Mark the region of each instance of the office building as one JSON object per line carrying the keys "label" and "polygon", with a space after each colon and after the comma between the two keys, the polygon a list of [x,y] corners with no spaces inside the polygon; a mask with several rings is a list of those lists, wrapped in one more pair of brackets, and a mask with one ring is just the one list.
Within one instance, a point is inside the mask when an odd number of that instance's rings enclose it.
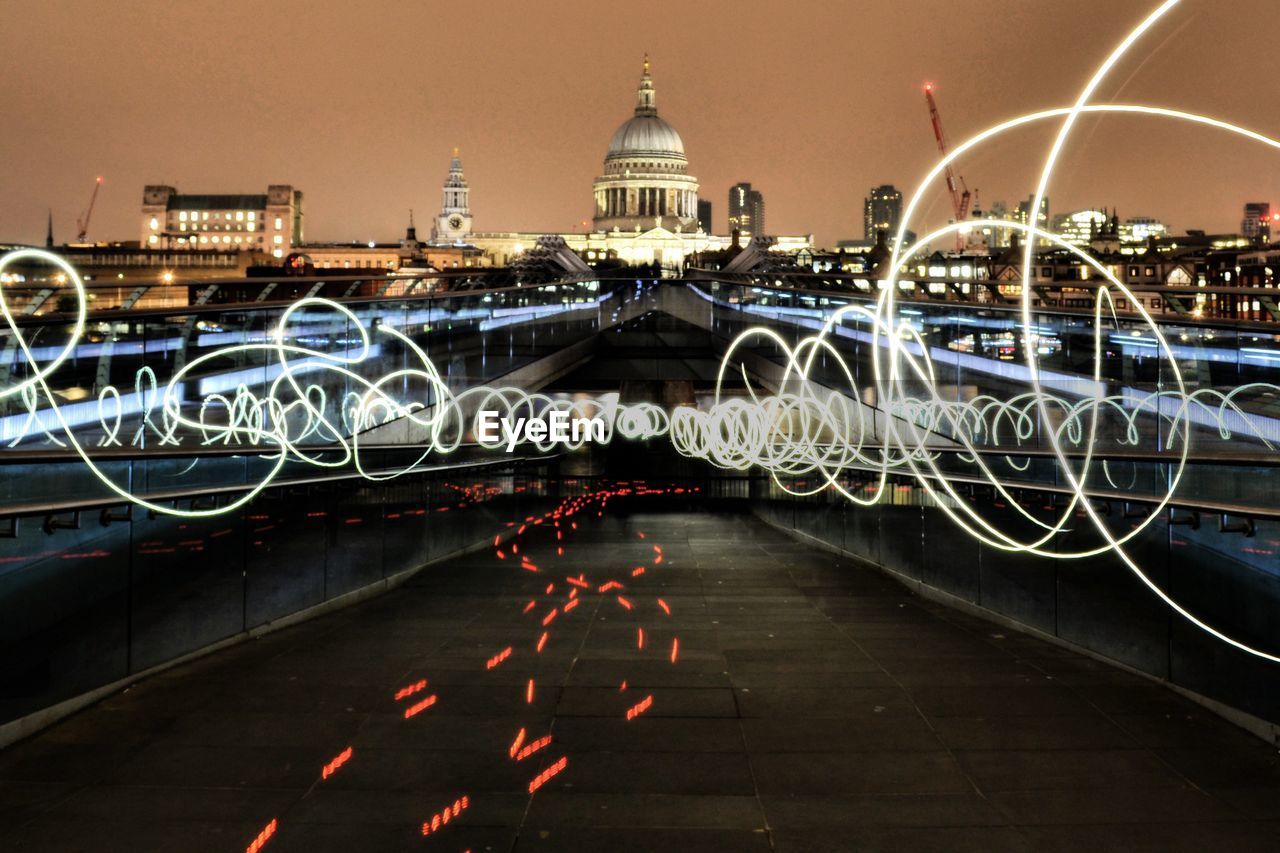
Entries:
{"label": "office building", "polygon": [[895,238],[901,222],[902,202],[902,193],[892,185],[882,185],[872,189],[864,201],[864,240],[875,242],[878,230],[885,230],[891,239]]}
{"label": "office building", "polygon": [[766,235],[765,206],[762,193],[754,189],[748,181],[734,185],[729,191],[728,212],[729,231],[738,231],[744,239],[749,237]]}
{"label": "office building", "polygon": [[699,199],[697,205],[697,216],[699,227],[703,232],[709,234],[713,233],[712,229],[713,215],[713,207],[712,202],[708,199]]}

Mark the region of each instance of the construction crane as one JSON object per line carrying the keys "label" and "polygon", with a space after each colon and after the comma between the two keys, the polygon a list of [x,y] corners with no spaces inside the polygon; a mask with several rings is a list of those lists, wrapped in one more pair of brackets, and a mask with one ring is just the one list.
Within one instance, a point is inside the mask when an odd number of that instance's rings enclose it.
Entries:
{"label": "construction crane", "polygon": [[[968,219],[971,201],[971,194],[963,178],[955,173],[950,162],[945,165],[945,180],[952,199],[953,212],[956,223],[962,223]],[[934,86],[932,82],[928,82],[923,85],[923,91],[927,104],[938,149],[944,160],[948,154],[948,146],[933,92]],[[958,230],[956,234],[956,242],[957,252],[965,249],[966,235]]]}
{"label": "construction crane", "polygon": [[102,176],[97,176],[89,203],[84,213],[77,221],[77,242],[83,242],[85,241],[98,192],[103,180]]}

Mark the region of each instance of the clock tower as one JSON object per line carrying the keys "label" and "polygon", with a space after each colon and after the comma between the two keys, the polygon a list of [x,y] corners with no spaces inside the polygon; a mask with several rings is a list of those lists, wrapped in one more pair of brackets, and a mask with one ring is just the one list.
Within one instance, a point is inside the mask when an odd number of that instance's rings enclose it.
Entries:
{"label": "clock tower", "polygon": [[444,183],[443,190],[442,208],[436,219],[433,231],[433,242],[440,244],[450,244],[463,242],[472,232],[472,217],[469,205],[469,188],[464,176],[459,154],[459,150],[454,148],[449,174]]}

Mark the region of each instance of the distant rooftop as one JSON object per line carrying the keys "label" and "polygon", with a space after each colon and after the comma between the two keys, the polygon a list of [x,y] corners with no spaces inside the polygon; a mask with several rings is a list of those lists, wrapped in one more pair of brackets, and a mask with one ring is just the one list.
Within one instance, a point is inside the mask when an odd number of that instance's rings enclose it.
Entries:
{"label": "distant rooftop", "polygon": [[174,194],[168,198],[167,209],[172,210],[264,210],[267,206],[268,196],[264,194],[243,195],[239,194],[208,194],[194,195]]}

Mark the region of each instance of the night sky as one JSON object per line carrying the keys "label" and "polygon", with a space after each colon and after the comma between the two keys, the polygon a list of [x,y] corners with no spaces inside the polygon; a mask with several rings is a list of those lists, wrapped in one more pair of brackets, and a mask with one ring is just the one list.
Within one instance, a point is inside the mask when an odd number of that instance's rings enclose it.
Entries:
{"label": "night sky", "polygon": [[[576,231],[591,214],[591,186],[614,128],[630,115],[643,53],[651,54],[660,114],[681,131],[702,196],[714,202],[716,231],[725,231],[727,189],[734,181],[750,181],[765,194],[770,233],[815,233],[821,242],[862,235],[861,201],[873,183],[912,188],[937,156],[919,84],[934,79],[945,125],[953,142],[1012,115],[1069,103],[1113,45],[1156,4],[1155,0],[864,0],[579,2],[225,1],[210,3],[3,1],[0,30],[0,241],[43,242],[47,208],[53,207],[56,238],[68,240],[98,173],[105,176],[89,238],[137,240],[142,185],[165,182],[191,193],[264,192],[268,183],[291,183],[306,193],[307,239],[397,239],[412,206],[424,225],[437,208],[452,146],[461,147],[478,230]],[[1160,216],[1178,229],[1235,230],[1245,200],[1280,202],[1280,154],[1202,129],[1177,128],[1147,118],[1084,120],[1050,194],[1053,211],[1114,204],[1122,216]],[[1273,68],[1280,4],[1266,0],[1185,0],[1103,87],[1099,100],[1151,103],[1210,114],[1280,137],[1280,97]],[[1047,128],[1008,138],[963,162],[961,170],[983,205],[1028,196],[1050,136]],[[935,191],[926,224],[944,222],[948,203]]]}

